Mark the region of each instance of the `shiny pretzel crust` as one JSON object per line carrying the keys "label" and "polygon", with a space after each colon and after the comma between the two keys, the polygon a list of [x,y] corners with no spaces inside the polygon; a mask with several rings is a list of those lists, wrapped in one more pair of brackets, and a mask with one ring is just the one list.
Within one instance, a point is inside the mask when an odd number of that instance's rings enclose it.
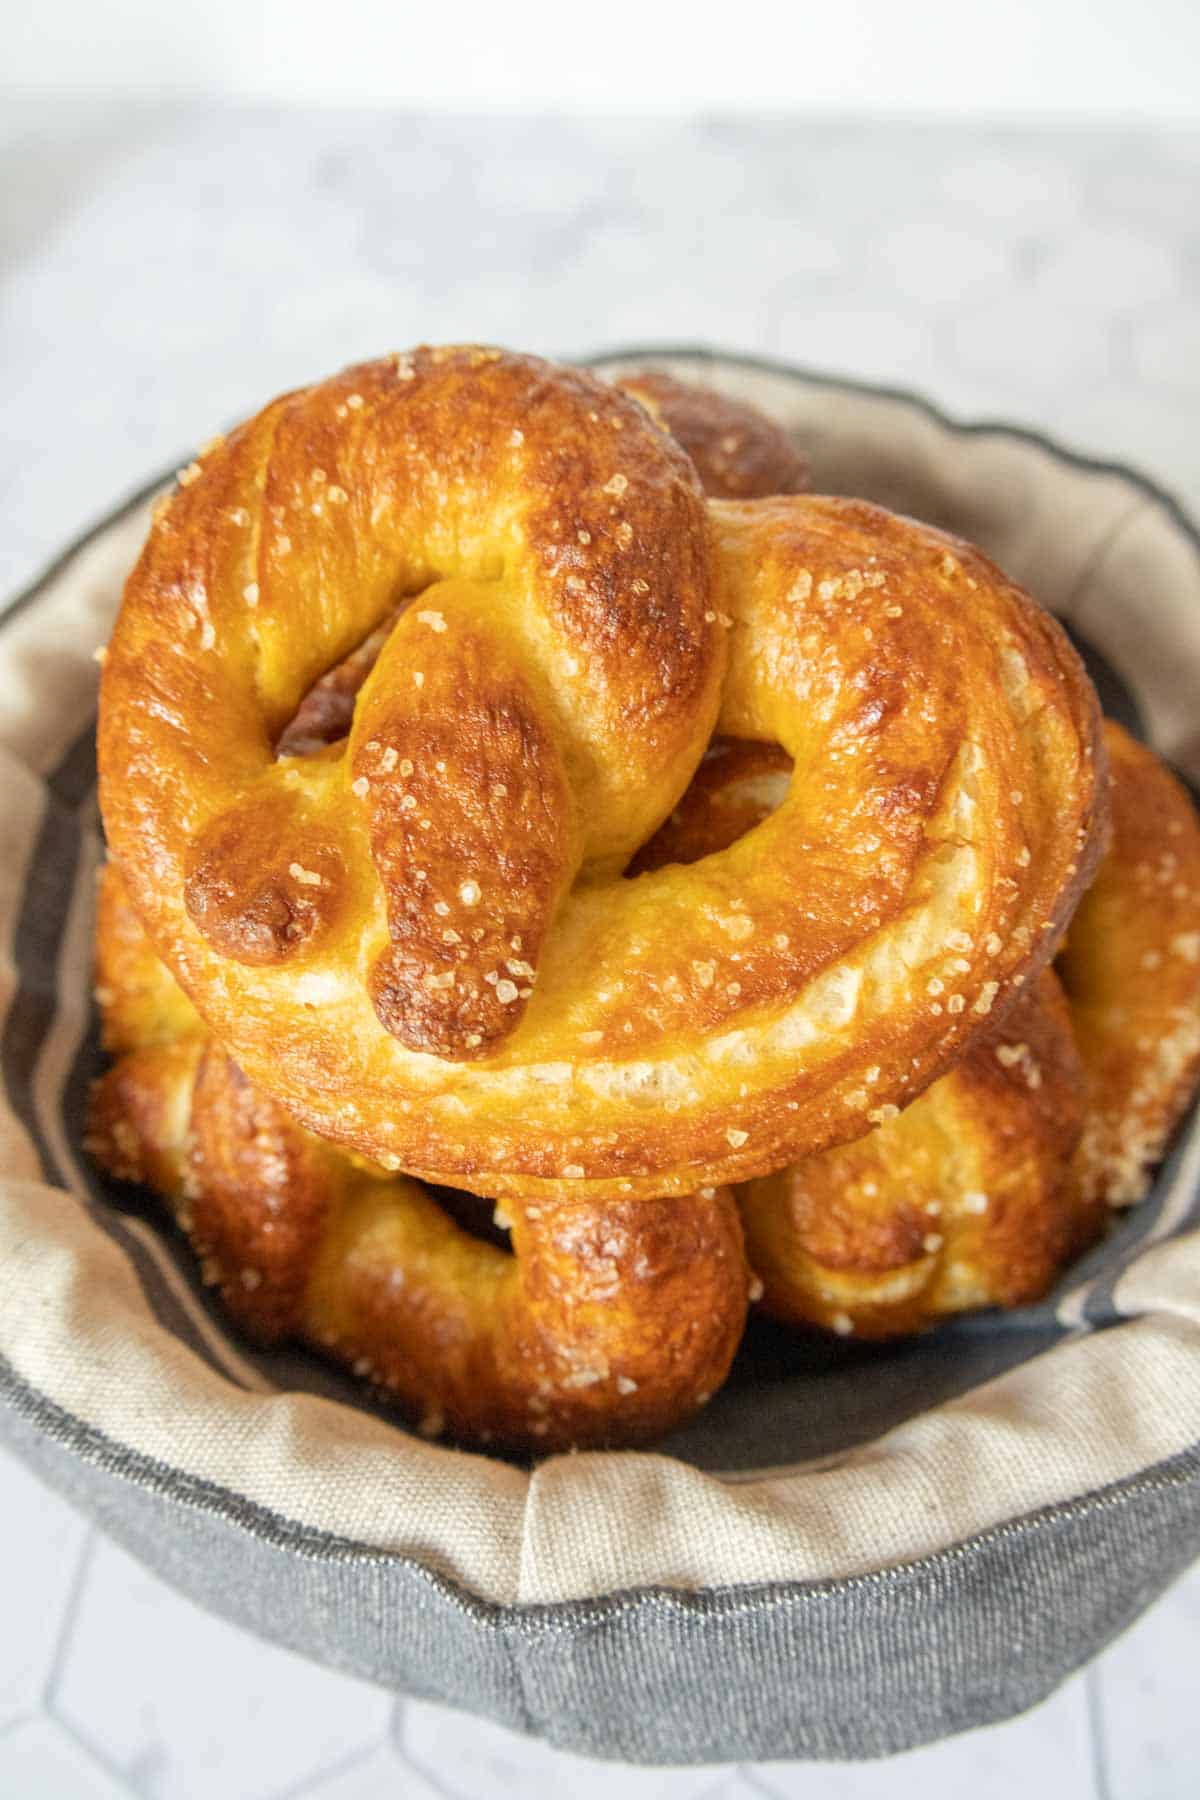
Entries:
{"label": "shiny pretzel crust", "polygon": [[[1112,831],[1108,849],[1070,925],[1057,968],[1068,994],[1049,972],[959,1064],[902,1113],[856,1142],[833,1149],[738,1190],[750,1260],[764,1286],[763,1307],[782,1319],[870,1337],[905,1334],[965,1309],[1023,1304],[1041,1298],[1068,1260],[1103,1233],[1107,1208],[1140,1199],[1200,1076],[1200,823],[1187,793],[1153,753],[1108,720],[1103,728],[1111,773]],[[680,855],[688,855],[724,810],[727,829],[743,829],[775,803],[783,773],[762,754],[735,744],[717,747],[669,828]]]}
{"label": "shiny pretzel crust", "polygon": [[86,1143],[91,1154],[117,1178],[147,1184],[167,1198],[232,1318],[261,1344],[301,1339],[392,1395],[427,1434],[536,1451],[645,1442],[660,1436],[697,1410],[723,1382],[743,1330],[748,1285],[737,1209],[726,1188],[662,1202],[611,1195],[587,1203],[509,1204],[512,1254],[467,1233],[419,1183],[381,1172],[303,1130],[268,1094],[252,1086],[211,1038],[142,933],[114,864],[102,870],[96,934],[97,979],[104,1045],[117,1059],[93,1090]]}
{"label": "shiny pretzel crust", "polygon": [[[656,1207],[605,1207],[592,1232],[588,1209],[558,1208],[555,1228],[602,1250],[594,1261],[557,1257],[563,1294],[626,1283],[629,1269],[611,1262],[622,1222],[637,1239],[636,1265],[654,1267],[663,1313],[640,1321],[642,1400],[632,1418],[623,1404],[638,1389],[617,1318],[607,1339],[580,1346],[561,1316],[553,1321],[557,1378],[494,1347],[527,1341],[518,1321],[539,1250],[513,1207],[517,1262],[468,1239],[414,1183],[382,1180],[296,1128],[221,1055],[203,1047],[199,1019],[151,950],[111,868],[102,880],[96,939],[105,1048],[123,1058],[96,1091],[91,1145],[108,1168],[189,1202],[178,1210],[233,1312],[257,1338],[302,1335],[391,1387],[431,1425],[448,1416],[458,1436],[542,1444],[620,1439],[664,1428],[715,1385],[735,1337],[744,1283],[723,1195]],[[1071,1009],[1049,971],[957,1065],[904,1112],[857,1140],[741,1188],[737,1196],[763,1308],[781,1319],[868,1338],[908,1334],[961,1311],[1032,1302],[1103,1228],[1105,1206],[1135,1199],[1194,1091],[1200,1042],[1200,824],[1186,793],[1152,753],[1107,721],[1114,827],[1107,853],[1069,931],[1060,966],[1073,983]],[[637,858],[646,870],[713,854],[762,822],[786,795],[790,770],[782,751],[760,744],[718,739],[677,810]],[[664,1327],[674,1339],[673,1389],[664,1395],[654,1365]],[[548,1399],[563,1379],[593,1388],[583,1413]],[[362,1308],[363,1282],[390,1302]],[[664,1258],[665,1226],[687,1234]],[[447,1330],[459,1349],[439,1372]],[[622,1293],[616,1315],[641,1317]],[[479,1374],[498,1360],[508,1380]]]}
{"label": "shiny pretzel crust", "polygon": [[754,408],[660,372],[645,370],[621,378],[616,385],[639,401],[661,427],[683,447],[697,469],[706,493],[711,497],[736,500],[807,492],[812,487],[808,461],[783,429]]}
{"label": "shiny pretzel crust", "polygon": [[[1087,1083],[1060,985],[1048,970],[953,1068],[896,1117],[887,1119],[856,1141],[830,1149],[736,1190],[762,1308],[783,1321],[872,1338],[911,1333],[957,1311],[1020,1304],[1043,1294],[1067,1259],[1100,1231],[1104,1209],[1084,1199],[1072,1175],[1072,1161],[1084,1122]],[[692,861],[737,839],[772,813],[787,793],[791,764],[777,747],[726,739],[714,741],[680,806],[640,855],[649,868],[667,860]]]}
{"label": "shiny pretzel crust", "polygon": [[1091,1090],[1087,1122],[1076,1160],[1076,1179],[1084,1196],[1122,1207],[1140,1199],[1175,1127],[1194,1094],[1200,1072],[1200,821],[1187,791],[1151,751],[1110,720],[1104,731],[1111,774],[1112,841],[1095,880],[1073,917],[1057,968],[1070,999],[1075,1035],[1088,1072]]}
{"label": "shiny pretzel crust", "polygon": [[[762,1174],[858,1133],[936,1078],[1051,954],[1095,863],[1103,810],[1096,699],[1062,631],[975,549],[861,502],[805,497],[703,504],[691,466],[633,403],[583,376],[499,353],[455,350],[368,365],[276,403],[201,459],[157,522],[129,585],[102,679],[101,798],[110,839],[156,947],[246,1073],[315,1130],[383,1163],[500,1196],[659,1196]],[[783,744],[799,771],[777,814],[719,856],[622,879],[615,873],[676,802],[705,747],[718,711],[721,731]],[[312,683],[394,608],[399,588],[417,592],[361,693],[347,752],[273,761],[273,740]],[[494,832],[497,786],[516,835]]]}
{"label": "shiny pretzel crust", "polygon": [[1053,974],[1045,970],[1031,993],[1012,1008],[998,1030],[894,1120],[852,1144],[843,1145],[743,1188],[739,1195],[750,1263],[763,1285],[762,1308],[778,1318],[869,1338],[909,1334],[957,1312],[992,1306],[1012,1307],[1042,1296],[1067,1261],[1100,1233],[1103,1210],[1083,1203],[1072,1178],[1072,1158],[1084,1124],[1087,1085],[1063,994]]}

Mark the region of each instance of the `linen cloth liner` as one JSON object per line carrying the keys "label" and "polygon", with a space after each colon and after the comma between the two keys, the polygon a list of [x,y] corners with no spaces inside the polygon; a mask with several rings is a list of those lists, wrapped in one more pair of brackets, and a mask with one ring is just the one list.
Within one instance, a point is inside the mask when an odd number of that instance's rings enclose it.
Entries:
{"label": "linen cloth liner", "polygon": [[[1196,1121],[1180,1137],[1153,1195],[1041,1310],[952,1328],[915,1351],[917,1376],[934,1395],[955,1358],[976,1384],[926,1411],[912,1382],[889,1406],[902,1421],[880,1435],[859,1417],[844,1443],[838,1408],[872,1384],[905,1383],[910,1354],[836,1368],[814,1386],[802,1372],[757,1407],[748,1388],[727,1391],[667,1452],[555,1456],[530,1470],[424,1441],[383,1418],[318,1392],[280,1391],[279,1368],[230,1339],[155,1225],[109,1204],[78,1151],[78,1116],[88,1073],[93,876],[100,857],[90,742],[97,674],[91,653],[106,640],[124,576],[145,534],[150,502],[143,498],[77,549],[0,626],[0,772],[6,813],[0,879],[5,1096],[0,1113],[0,1359],[11,1383],[152,1462],[233,1493],[303,1527],[414,1560],[488,1602],[555,1603],[652,1586],[690,1589],[848,1578],[908,1563],[1013,1519],[1126,1479],[1200,1444],[1200,1234],[1195,1231],[1200,1152]],[[998,429],[960,430],[905,399],[691,353],[652,360],[762,406],[790,427],[813,457],[818,489],[863,494],[971,537],[1097,647],[1129,683],[1148,741],[1194,779],[1200,776],[1200,547],[1168,500],[1119,471],[1066,461],[1038,441]],[[811,1393],[827,1395],[831,1418],[814,1423]],[[748,1439],[736,1415],[754,1414]]]}

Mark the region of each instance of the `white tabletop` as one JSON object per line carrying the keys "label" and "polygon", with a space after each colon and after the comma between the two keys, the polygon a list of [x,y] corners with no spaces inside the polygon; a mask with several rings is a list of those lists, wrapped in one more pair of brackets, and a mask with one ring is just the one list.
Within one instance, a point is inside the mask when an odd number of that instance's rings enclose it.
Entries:
{"label": "white tabletop", "polygon": [[[123,494],[269,395],[359,357],[425,340],[491,339],[558,356],[629,343],[710,343],[925,390],[955,414],[1029,422],[1097,455],[1133,461],[1200,510],[1200,136],[1097,129],[1012,134],[975,127],[451,119],[398,114],[105,107],[5,104],[0,146],[0,597],[16,591],[66,540]],[[400,1700],[308,1664],[205,1615],[143,1570],[6,1455],[0,1455],[0,1795],[15,1800],[252,1800],[594,1795],[666,1796],[971,1800],[1196,1800],[1200,1747],[1194,1676],[1200,1643],[1200,1573],[1184,1581],[1098,1663],[1027,1718],[866,1769],[794,1765],[614,1773],[428,1704]]]}

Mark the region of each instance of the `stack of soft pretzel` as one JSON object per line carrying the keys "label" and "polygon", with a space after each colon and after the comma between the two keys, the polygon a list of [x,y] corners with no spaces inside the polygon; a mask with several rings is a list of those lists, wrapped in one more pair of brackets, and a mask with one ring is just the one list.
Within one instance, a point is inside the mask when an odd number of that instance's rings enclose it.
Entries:
{"label": "stack of soft pretzel", "polygon": [[[700,1407],[729,1371],[750,1301],[798,1324],[870,1336],[912,1331],[958,1310],[1032,1300],[1143,1186],[1191,1092],[1200,1060],[1200,828],[1185,793],[1152,754],[1100,719],[1091,685],[1061,629],[973,547],[862,502],[809,496],[804,461],[781,432],[748,409],[650,374],[616,386],[506,352],[461,347],[392,357],[283,398],[202,454],[161,508],[129,583],[103,670],[100,797],[112,855],[100,887],[97,991],[111,1067],[93,1096],[89,1146],[108,1171],[167,1195],[232,1315],[259,1340],[304,1339],[392,1394],[427,1432],[533,1449],[646,1441]],[[496,1200],[502,1244],[447,1187]]]}

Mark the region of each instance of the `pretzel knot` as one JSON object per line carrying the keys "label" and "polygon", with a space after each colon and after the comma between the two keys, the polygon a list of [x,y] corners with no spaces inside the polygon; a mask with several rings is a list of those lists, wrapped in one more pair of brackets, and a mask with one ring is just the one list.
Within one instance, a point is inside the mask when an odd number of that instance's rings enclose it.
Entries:
{"label": "pretzel knot", "polygon": [[678,1425],[722,1385],[743,1331],[749,1287],[737,1210],[729,1189],[705,1189],[687,1202],[618,1197],[580,1207],[568,1200],[496,1208],[496,1222],[511,1229],[510,1247],[480,1240],[478,1202],[380,1172],[304,1131],[271,1096],[253,1087],[212,1038],[151,948],[129,907],[119,870],[109,862],[99,883],[96,945],[103,1040],[116,1059],[92,1092],[86,1146],[110,1175],[150,1185],[165,1196],[231,1316],[260,1344],[301,1340],[376,1383],[436,1436],[443,1425],[458,1438],[545,1451],[564,1447],[646,1441]]}
{"label": "pretzel knot", "polygon": [[[633,399],[585,375],[494,350],[432,350],[365,365],[273,404],[186,470],[131,576],[102,679],[101,800],[111,842],[154,943],[238,1064],[312,1128],[382,1162],[502,1195],[562,1187],[659,1195],[765,1171],[863,1130],[946,1068],[997,1004],[1045,963],[1093,869],[1102,823],[1097,711],[1089,683],[1059,628],[970,546],[862,503],[809,497],[706,502],[691,460]],[[782,745],[796,766],[783,806],[718,855],[625,878],[630,859],[674,808],[715,731]],[[305,757],[278,741],[313,683],[393,619],[343,742]]]}

